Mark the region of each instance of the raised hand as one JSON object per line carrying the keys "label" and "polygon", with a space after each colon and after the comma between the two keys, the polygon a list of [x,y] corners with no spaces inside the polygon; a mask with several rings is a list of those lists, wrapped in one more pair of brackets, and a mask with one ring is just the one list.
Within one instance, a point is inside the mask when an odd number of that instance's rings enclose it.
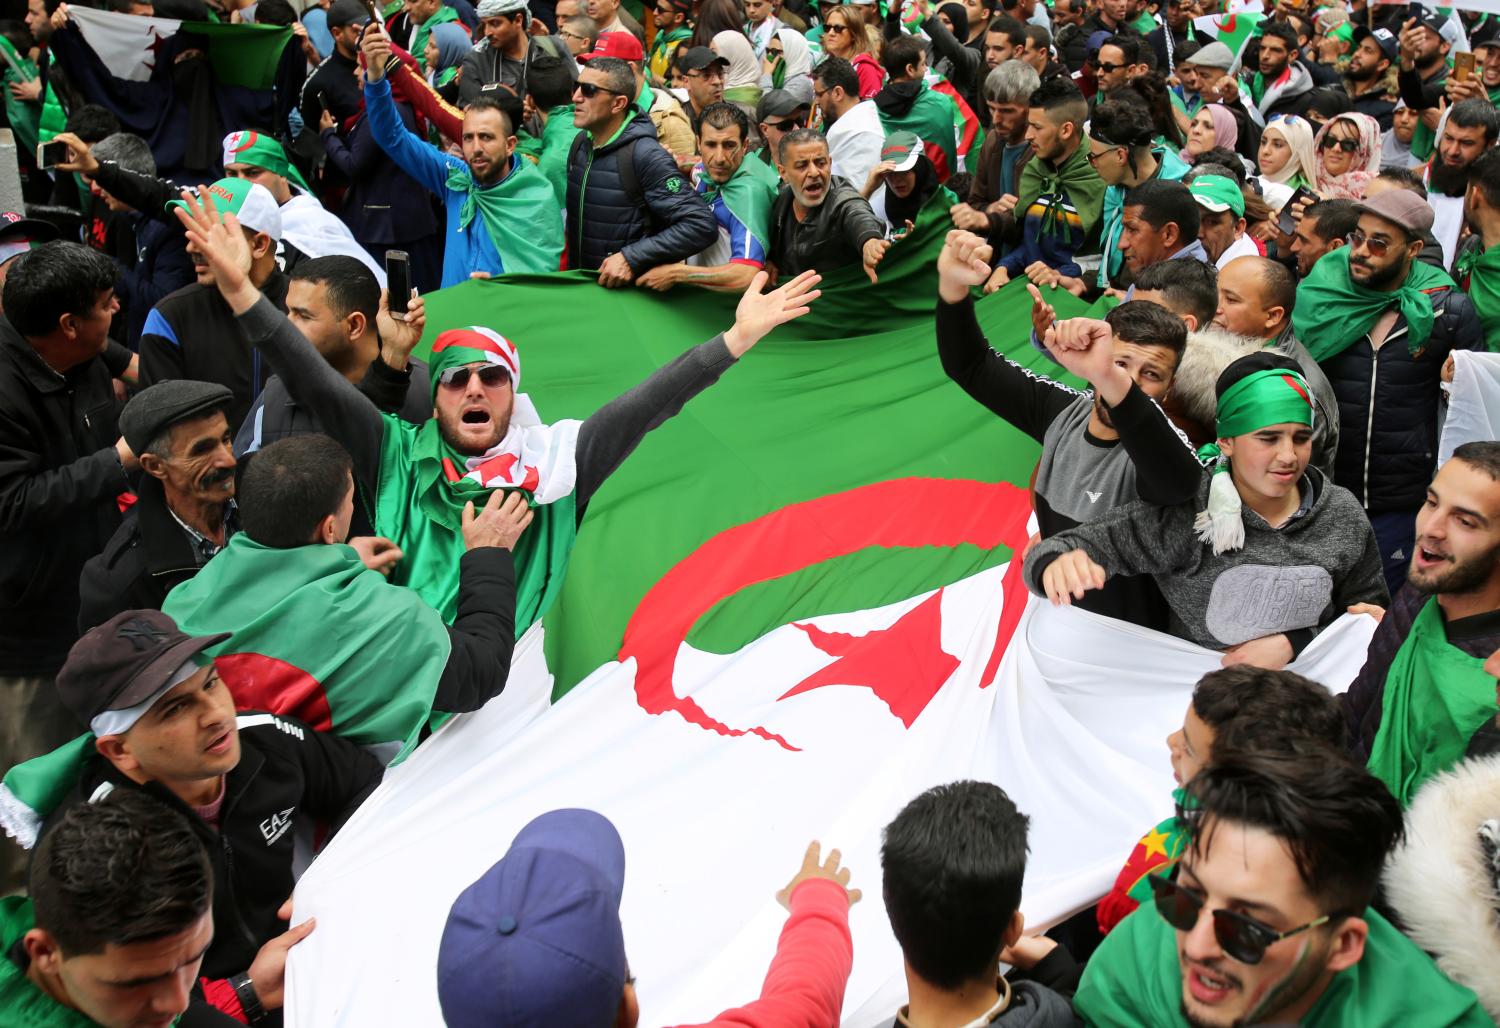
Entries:
{"label": "raised hand", "polygon": [[69,149],[69,159],[65,162],[59,162],[56,166],[57,170],[78,173],[91,176],[98,171],[99,163],[92,155],[90,146],[75,134],[66,132],[56,134],[53,141],[65,143]]}
{"label": "raised hand", "polygon": [[477,515],[473,502],[467,503],[461,517],[461,528],[467,551],[490,546],[512,549],[522,533],[533,519],[533,512],[522,493],[514,491],[507,494],[498,489],[491,493],[483,509]]}
{"label": "raised hand", "polygon": [[384,77],[387,65],[392,57],[390,41],[382,29],[373,24],[366,30],[360,42],[360,49],[365,59],[365,71],[367,82],[378,82]]}
{"label": "raised hand", "polygon": [[820,859],[820,843],[815,840],[810,843],[804,856],[802,865],[785,888],[778,892],[776,898],[781,905],[790,910],[791,895],[799,885],[805,881],[819,878],[832,881],[844,888],[850,907],[862,898],[861,890],[847,888],[852,872],[846,867],[840,868],[841,855],[839,849],[830,849],[826,862]]}
{"label": "raised hand", "polygon": [[1102,588],[1108,578],[1106,572],[1081,549],[1074,549],[1063,554],[1050,563],[1043,574],[1041,582],[1044,594],[1054,605],[1071,605],[1074,599],[1081,599],[1087,591]]}
{"label": "raised hand", "polygon": [[1037,341],[1043,342],[1046,338],[1048,332],[1057,322],[1055,310],[1052,305],[1046,302],[1035,285],[1028,284],[1027,289],[1033,300],[1032,315],[1032,325]]}
{"label": "raised hand", "polygon": [[181,196],[185,207],[173,207],[176,216],[185,228],[189,244],[206,259],[221,292],[238,315],[256,302],[248,294],[260,295],[249,281],[252,260],[250,248],[236,215],[227,213],[221,220],[211,195],[205,189],[201,203],[192,191],[183,190]]}
{"label": "raised hand", "polygon": [[737,308],[735,324],[724,334],[725,345],[733,356],[740,357],[774,329],[808,313],[812,302],[822,294],[814,287],[822,280],[818,272],[809,270],[768,293],[762,291],[770,277],[763,271],[757,274],[743,295]]}
{"label": "raised hand", "polygon": [[377,326],[383,360],[390,367],[398,371],[406,369],[411,353],[421,338],[425,327],[425,302],[414,288],[407,302],[407,313],[399,317],[390,312],[388,290],[382,290],[380,304],[377,315]]}
{"label": "raised hand", "polygon": [[948,232],[937,262],[940,298],[947,303],[958,303],[969,295],[970,290],[985,283],[991,274],[992,247],[981,237],[969,231],[958,229]]}

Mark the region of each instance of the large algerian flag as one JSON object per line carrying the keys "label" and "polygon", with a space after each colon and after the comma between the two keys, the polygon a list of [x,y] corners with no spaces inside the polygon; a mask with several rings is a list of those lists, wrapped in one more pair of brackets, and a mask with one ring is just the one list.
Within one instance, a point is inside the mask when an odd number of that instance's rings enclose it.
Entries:
{"label": "large algerian flag", "polygon": [[[944,212],[930,212],[881,264],[879,285],[862,285],[858,267],[830,276],[811,316],[773,335],[644,441],[590,503],[559,603],[519,642],[506,691],[482,711],[453,719],[394,771],[308,870],[296,893],[296,917],[316,916],[319,929],[292,951],[286,1017],[291,1028],[441,1024],[435,993],[436,948],[451,900],[504,852],[520,825],[544,810],[577,805],[602,811],[619,826],[628,856],[622,918],[645,1025],[696,1023],[756,997],[786,913],[774,902],[812,837],[841,848],[865,899],[851,910],[856,962],[844,1005],[846,1025],[887,1022],[903,998],[902,964],[880,903],[879,830],[919,790],[969,776],[1000,782],[1032,819],[1025,907],[1029,925],[1049,923],[1105,893],[1141,834],[1172,811],[1166,734],[1180,724],[1192,682],[1220,658],[1182,642],[1073,610],[1031,612],[1010,559],[1028,540],[1028,482],[1038,446],[969,399],[941,370],[933,340],[934,249],[947,226]],[[528,389],[545,418],[583,417],[667,360],[730,324],[734,300],[705,292],[605,290],[574,273],[464,284],[428,297],[429,325],[484,323],[514,340],[527,361]],[[1046,364],[1027,344],[1029,299],[1018,282],[977,305],[990,340],[1040,372]],[[1307,650],[1299,670],[1343,685],[1358,669],[1373,622],[1362,618],[1326,633]],[[1082,307],[1058,294],[1061,315]]]}
{"label": "large algerian flag", "polygon": [[220,83],[256,89],[272,88],[278,63],[292,33],[289,27],[191,22],[163,18],[134,16],[70,5],[69,14],[81,31],[85,40],[112,74],[120,78],[143,81],[151,77],[159,51],[171,37],[182,31],[198,37]]}
{"label": "large algerian flag", "polygon": [[1259,27],[1265,16],[1259,12],[1259,3],[1253,9],[1249,6],[1230,13],[1200,17],[1193,20],[1194,27],[1199,33],[1226,45],[1235,57],[1234,69],[1238,69],[1246,44],[1258,33]]}

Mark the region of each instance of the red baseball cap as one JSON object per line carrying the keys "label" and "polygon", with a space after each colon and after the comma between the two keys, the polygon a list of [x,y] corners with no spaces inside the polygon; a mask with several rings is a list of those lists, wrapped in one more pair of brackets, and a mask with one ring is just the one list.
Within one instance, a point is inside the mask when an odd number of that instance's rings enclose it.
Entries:
{"label": "red baseball cap", "polygon": [[609,32],[599,36],[592,51],[578,55],[577,60],[584,63],[595,57],[611,57],[633,62],[640,62],[644,60],[644,53],[641,43],[633,34],[626,32]]}

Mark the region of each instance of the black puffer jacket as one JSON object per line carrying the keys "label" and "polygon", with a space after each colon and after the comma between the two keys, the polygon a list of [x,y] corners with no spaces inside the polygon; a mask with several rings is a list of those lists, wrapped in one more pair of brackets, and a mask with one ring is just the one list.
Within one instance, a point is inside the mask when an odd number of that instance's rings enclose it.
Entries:
{"label": "black puffer jacket", "polygon": [[[637,112],[618,134],[601,148],[591,148],[588,133],[581,133],[569,155],[566,218],[568,267],[597,270],[611,254],[621,253],[637,276],[661,264],[680,262],[706,249],[717,240],[718,227],[713,213],[659,142],[650,118]],[[632,163],[640,194],[632,197],[622,184],[618,166],[619,155],[626,146],[631,147]]]}
{"label": "black puffer jacket", "polygon": [[1441,290],[1430,295],[1436,318],[1430,338],[1414,357],[1408,350],[1406,320],[1399,316],[1388,338],[1376,352],[1366,336],[1321,364],[1339,402],[1340,436],[1335,465],[1335,482],[1351,491],[1370,513],[1416,510],[1424,501],[1427,487],[1434,472],[1440,428],[1440,372],[1451,350],[1484,350],[1483,330],[1468,296],[1457,290]]}

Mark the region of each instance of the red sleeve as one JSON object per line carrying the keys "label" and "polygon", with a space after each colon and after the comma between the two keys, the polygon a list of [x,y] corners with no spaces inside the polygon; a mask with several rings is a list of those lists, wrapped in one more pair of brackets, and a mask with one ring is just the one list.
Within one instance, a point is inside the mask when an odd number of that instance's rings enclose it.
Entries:
{"label": "red sleeve", "polygon": [[884,71],[875,59],[866,55],[862,54],[858,57],[866,57],[866,60],[856,60],[854,64],[860,84],[860,100],[871,99],[881,90],[885,76]]}
{"label": "red sleeve", "polygon": [[432,88],[406,64],[402,63],[389,74],[393,91],[436,127],[443,136],[453,140],[462,140],[463,112],[444,101]]}
{"label": "red sleeve", "polygon": [[847,981],[852,969],[853,946],[848,921],[849,906],[845,889],[828,879],[813,879],[800,884],[791,897],[791,913],[784,926],[759,999],[747,1005],[724,1012],[700,1028],[835,1028],[839,1023]]}
{"label": "red sleeve", "polygon": [[227,979],[217,979],[201,978],[200,982],[205,1000],[218,1011],[248,1026],[249,1021],[233,988]]}

